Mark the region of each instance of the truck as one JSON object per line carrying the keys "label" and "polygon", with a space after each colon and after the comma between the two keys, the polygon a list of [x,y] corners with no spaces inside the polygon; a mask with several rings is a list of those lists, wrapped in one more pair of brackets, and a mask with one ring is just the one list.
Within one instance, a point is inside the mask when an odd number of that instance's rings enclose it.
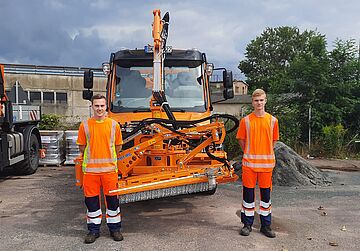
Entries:
{"label": "truck", "polygon": [[[166,45],[169,23],[169,12],[161,19],[160,10],[153,10],[154,20],[152,26],[153,45],[147,45],[140,49],[123,49],[115,53],[111,53],[109,62],[103,63],[103,70],[107,77],[106,90],[108,116],[120,124],[124,142],[123,149],[118,155],[118,172],[119,176],[118,189],[110,192],[119,195],[120,203],[126,203],[172,196],[183,194],[201,193],[212,194],[216,192],[217,184],[236,181],[238,177],[227,159],[227,155],[223,148],[223,143],[226,133],[235,130],[240,122],[235,117],[224,114],[211,114],[213,110],[210,93],[210,76],[214,70],[222,70],[223,80],[223,93],[224,99],[234,98],[232,72],[222,68],[214,69],[214,65],[207,62],[206,54],[196,49],[176,49]],[[84,87],[83,96],[84,100],[90,100],[93,95],[93,72],[90,68],[84,72]],[[225,128],[225,123],[232,124]]]}
{"label": "truck", "polygon": [[38,168],[39,163],[39,159],[44,153],[42,149],[41,139],[39,130],[37,126],[41,118],[41,111],[39,106],[23,104],[13,104],[7,97],[5,89],[5,83],[4,66],[0,64],[0,132],[1,136],[0,143],[0,171],[9,170],[13,173],[24,175],[34,174]]}

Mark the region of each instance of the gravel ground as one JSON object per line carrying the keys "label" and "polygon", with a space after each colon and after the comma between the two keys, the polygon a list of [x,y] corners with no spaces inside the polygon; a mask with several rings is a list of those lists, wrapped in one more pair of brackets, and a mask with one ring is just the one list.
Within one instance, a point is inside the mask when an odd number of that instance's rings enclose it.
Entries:
{"label": "gravel ground", "polygon": [[[272,199],[273,205],[273,228],[277,233],[277,238],[269,239],[259,233],[259,222],[257,216],[253,231],[249,237],[240,236],[238,232],[241,226],[238,215],[241,203],[241,186],[239,182],[219,186],[214,196],[181,196],[144,202],[137,202],[122,206],[124,242],[114,242],[109,236],[104,223],[102,227],[102,236],[92,245],[83,244],[83,238],[86,233],[85,215],[82,192],[74,186],[73,166],[64,167],[41,167],[36,174],[29,176],[13,176],[8,174],[0,177],[0,250],[188,250],[340,250],[359,250],[360,242],[360,172],[346,172],[335,170],[324,170],[333,180],[332,185],[321,187],[312,186],[286,187],[274,186]],[[338,245],[331,247],[330,242]],[[321,206],[324,210],[317,210]]]}

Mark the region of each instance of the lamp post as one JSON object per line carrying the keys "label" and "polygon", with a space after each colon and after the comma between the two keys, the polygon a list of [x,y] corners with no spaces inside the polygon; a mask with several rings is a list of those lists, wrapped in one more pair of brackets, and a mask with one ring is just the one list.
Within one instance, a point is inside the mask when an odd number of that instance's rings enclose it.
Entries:
{"label": "lamp post", "polygon": [[308,116],[309,120],[308,121],[308,146],[309,154],[310,156],[311,144],[311,105],[309,105],[309,109]]}

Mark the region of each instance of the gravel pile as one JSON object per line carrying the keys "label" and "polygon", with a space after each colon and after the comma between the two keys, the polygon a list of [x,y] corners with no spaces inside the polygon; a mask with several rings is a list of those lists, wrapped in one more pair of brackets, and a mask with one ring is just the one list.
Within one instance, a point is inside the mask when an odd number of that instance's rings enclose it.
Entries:
{"label": "gravel pile", "polygon": [[[288,186],[311,185],[317,185],[322,186],[327,185],[331,183],[331,179],[322,171],[312,165],[293,150],[282,142],[278,142],[275,146],[276,164],[275,168],[273,172],[273,185]],[[241,161],[237,161],[234,165],[234,167],[241,179]]]}

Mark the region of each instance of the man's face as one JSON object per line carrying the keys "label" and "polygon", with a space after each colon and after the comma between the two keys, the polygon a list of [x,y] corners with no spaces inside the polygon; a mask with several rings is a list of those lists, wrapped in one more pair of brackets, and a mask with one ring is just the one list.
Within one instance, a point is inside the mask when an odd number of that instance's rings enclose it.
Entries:
{"label": "man's face", "polygon": [[252,100],[252,106],[253,104],[254,109],[260,111],[265,109],[266,99],[266,95],[263,94],[263,95],[253,97]]}
{"label": "man's face", "polygon": [[94,99],[93,101],[92,108],[94,112],[94,117],[100,118],[104,118],[106,113],[106,103],[105,99]]}

